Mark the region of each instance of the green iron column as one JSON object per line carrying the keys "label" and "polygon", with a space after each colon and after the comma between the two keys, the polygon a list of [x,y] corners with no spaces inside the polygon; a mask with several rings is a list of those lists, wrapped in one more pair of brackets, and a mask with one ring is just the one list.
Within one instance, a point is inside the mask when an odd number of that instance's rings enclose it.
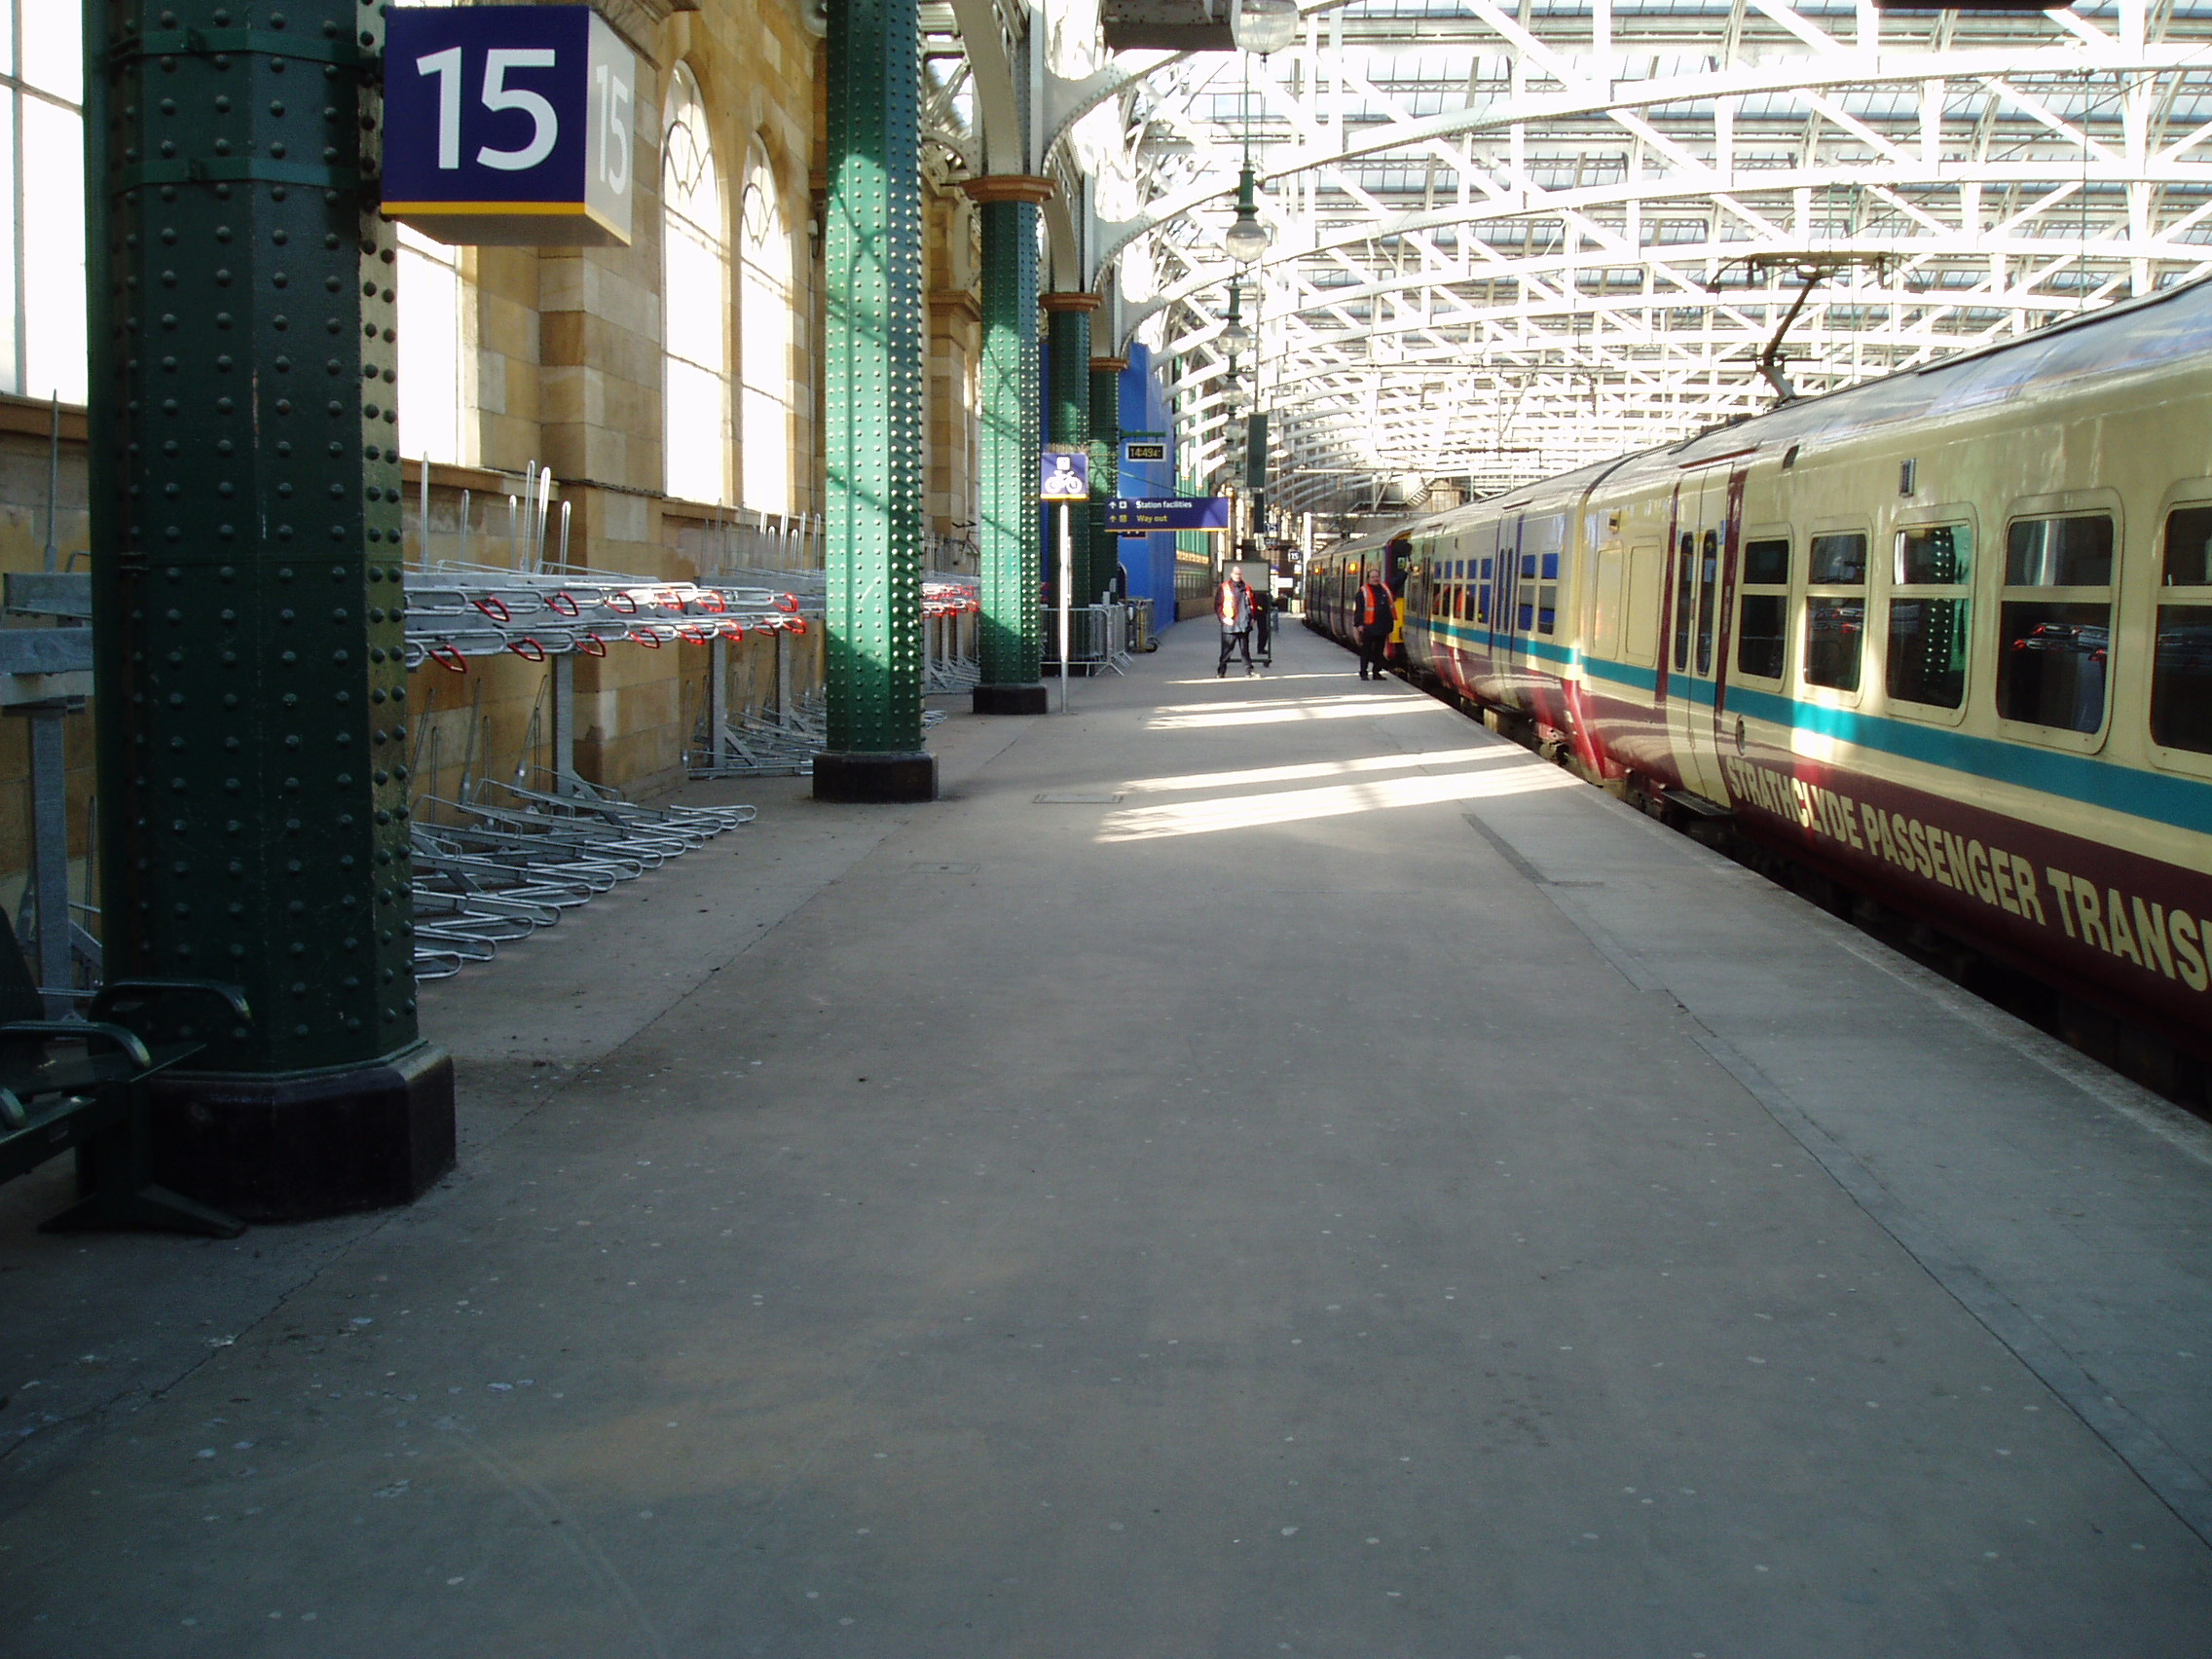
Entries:
{"label": "green iron column", "polygon": [[[1054,293],[1043,295],[1042,304],[1048,316],[1048,441],[1088,451],[1089,431],[1090,313],[1102,305],[1099,296],[1088,292]],[[1090,571],[1091,513],[1088,504],[1073,507],[1069,513],[1072,581],[1069,599],[1078,608],[1096,602],[1097,594],[1088,590]],[[1059,548],[1053,544],[1046,550],[1046,564],[1056,588],[1059,572]]]}
{"label": "green iron column", "polygon": [[254,1014],[246,1027],[191,1018],[202,1051],[156,1083],[155,1172],[166,1185],[248,1219],[301,1218],[408,1200],[453,1163],[452,1063],[418,1037],[412,964],[399,456],[395,424],[394,236],[376,214],[383,6],[363,0],[288,0],[278,14],[200,0],[89,0],[85,8],[92,560],[103,948],[107,977],[199,977],[241,985]]}
{"label": "green iron column", "polygon": [[1041,715],[1048,712],[1047,691],[1040,679],[1040,360],[1037,346],[1037,233],[1040,208],[1054,188],[1050,178],[999,174],[971,180],[963,187],[979,207],[981,221],[983,343],[979,367],[981,526],[980,682],[972,693],[977,714]]}
{"label": "green iron column", "polygon": [[1254,411],[1247,417],[1245,483],[1250,513],[1250,535],[1255,544],[1264,547],[1267,534],[1268,418],[1265,412]]}
{"label": "green iron column", "polygon": [[828,185],[826,381],[828,751],[814,757],[813,793],[819,800],[909,801],[935,798],[937,762],[922,748],[922,617],[925,355],[918,21],[915,0],[830,0],[827,71]]}
{"label": "green iron column", "polygon": [[1092,601],[1112,589],[1120,562],[1120,535],[1104,526],[1104,504],[1118,496],[1118,463],[1121,435],[1121,375],[1128,367],[1125,357],[1094,356],[1089,361],[1090,493],[1092,517],[1091,563],[1088,591]]}

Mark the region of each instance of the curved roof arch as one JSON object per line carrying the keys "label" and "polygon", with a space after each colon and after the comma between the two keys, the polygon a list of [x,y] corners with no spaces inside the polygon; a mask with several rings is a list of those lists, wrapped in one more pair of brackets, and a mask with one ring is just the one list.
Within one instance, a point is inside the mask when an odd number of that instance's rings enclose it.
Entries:
{"label": "curved roof arch", "polygon": [[[1309,10],[1302,41],[1265,60],[1200,51],[1131,74],[1089,120],[1120,124],[1098,158],[1122,173],[1099,193],[1124,209],[1095,225],[1094,258],[1117,263],[1123,325],[1172,357],[1188,470],[1241,474],[1222,325],[1228,282],[1242,280],[1258,339],[1237,364],[1247,405],[1269,412],[1272,498],[1289,510],[1354,506],[1379,478],[1414,474],[1472,497],[1693,432],[1774,402],[1759,357],[1795,307],[1776,373],[1799,391],[1824,391],[2019,335],[2111,301],[2212,273],[2212,0],[2091,0],[2053,14],[1881,11],[1861,0],[1357,0]],[[1247,140],[1275,243],[1254,269],[1230,262],[1220,244]]]}

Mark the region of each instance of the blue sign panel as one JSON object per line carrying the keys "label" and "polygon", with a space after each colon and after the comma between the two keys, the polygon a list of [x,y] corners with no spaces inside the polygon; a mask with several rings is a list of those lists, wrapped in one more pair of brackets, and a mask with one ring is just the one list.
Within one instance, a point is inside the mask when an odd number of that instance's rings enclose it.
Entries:
{"label": "blue sign panel", "polygon": [[1226,531],[1229,527],[1229,501],[1223,498],[1116,498],[1104,503],[1103,528],[1124,532],[1182,531]]}
{"label": "blue sign panel", "polygon": [[515,245],[602,245],[630,242],[637,65],[635,55],[595,12],[582,6],[526,5],[397,9],[389,17],[386,57],[385,213],[445,242]]}
{"label": "blue sign panel", "polygon": [[1051,502],[1080,502],[1088,500],[1088,455],[1084,453],[1057,452],[1045,455],[1042,459],[1041,499]]}

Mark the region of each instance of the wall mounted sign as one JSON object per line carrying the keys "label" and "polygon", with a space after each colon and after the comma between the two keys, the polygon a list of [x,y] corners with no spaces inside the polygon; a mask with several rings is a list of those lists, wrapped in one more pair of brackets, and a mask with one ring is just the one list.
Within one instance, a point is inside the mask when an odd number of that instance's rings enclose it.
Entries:
{"label": "wall mounted sign", "polygon": [[1103,528],[1127,533],[1147,533],[1155,531],[1226,531],[1229,527],[1229,500],[1224,498],[1116,498],[1104,503]]}
{"label": "wall mounted sign", "polygon": [[1049,502],[1082,502],[1089,499],[1088,456],[1083,453],[1055,452],[1042,457],[1041,498]]}
{"label": "wall mounted sign", "polygon": [[594,11],[582,6],[525,5],[394,9],[387,22],[384,213],[448,244],[626,245],[630,241],[635,161],[637,55]]}

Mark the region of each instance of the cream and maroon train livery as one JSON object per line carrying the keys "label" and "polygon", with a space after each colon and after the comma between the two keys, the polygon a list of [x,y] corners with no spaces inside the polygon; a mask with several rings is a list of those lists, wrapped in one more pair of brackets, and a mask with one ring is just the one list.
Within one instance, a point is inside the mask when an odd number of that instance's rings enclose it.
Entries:
{"label": "cream and maroon train livery", "polygon": [[[1405,661],[1475,701],[1524,714],[1596,772],[1695,811],[1730,811],[1740,828],[2046,980],[2212,1054],[2212,279],[2123,304],[2000,345],[1741,422],[1673,447],[1584,469],[1316,558],[1309,595],[1357,583],[1352,568],[1403,566]],[[1327,605],[1309,609],[1323,632],[1344,632]]]}

